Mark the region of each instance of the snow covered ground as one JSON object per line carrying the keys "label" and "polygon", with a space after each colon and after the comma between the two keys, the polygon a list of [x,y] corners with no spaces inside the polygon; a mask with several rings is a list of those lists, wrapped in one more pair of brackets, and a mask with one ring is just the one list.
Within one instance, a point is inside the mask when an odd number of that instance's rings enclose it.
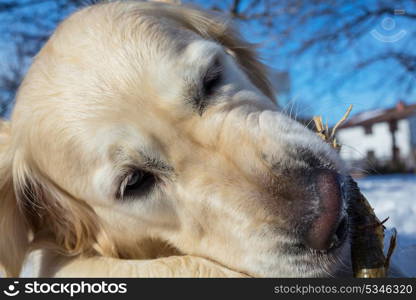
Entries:
{"label": "snow covered ground", "polygon": [[361,190],[373,207],[380,220],[390,217],[384,225],[388,228],[395,227],[399,234],[400,243],[404,245],[416,244],[416,175],[388,175],[384,176],[370,176],[357,181]]}
{"label": "snow covered ground", "polygon": [[386,245],[388,245],[388,239],[392,228],[396,228],[398,235],[398,247],[393,256],[393,260],[403,271],[407,276],[416,276],[416,175],[407,175],[397,174],[399,175],[370,176],[357,181],[362,192],[371,204],[380,220],[383,220],[389,216],[389,220],[384,224],[387,228],[386,237]]}

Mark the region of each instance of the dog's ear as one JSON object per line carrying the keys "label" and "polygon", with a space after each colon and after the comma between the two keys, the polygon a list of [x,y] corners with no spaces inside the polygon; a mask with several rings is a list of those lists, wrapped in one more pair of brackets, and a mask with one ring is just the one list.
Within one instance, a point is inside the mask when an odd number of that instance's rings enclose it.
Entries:
{"label": "dog's ear", "polygon": [[14,156],[11,147],[10,127],[8,123],[0,120],[0,266],[4,269],[6,276],[15,277],[19,275],[22,266],[28,250],[29,244],[29,232],[27,223],[21,206],[16,196],[13,179],[12,170]]}
{"label": "dog's ear", "polygon": [[97,254],[116,257],[115,249],[93,208],[84,201],[73,197],[65,191],[61,189],[47,178],[39,174],[28,176],[26,186],[29,192],[22,196],[26,205],[27,218],[33,231],[33,240],[31,244],[31,248],[47,248],[69,256],[73,256],[81,254]]}
{"label": "dog's ear", "polygon": [[29,251],[38,248],[55,250],[66,255],[75,255],[94,252],[109,256],[117,256],[113,245],[109,240],[94,211],[88,204],[83,201],[76,199],[63,190],[36,168],[36,164],[22,153],[21,145],[13,146],[16,139],[12,138],[8,122],[0,121],[0,269],[5,270],[6,276],[13,277],[19,276],[26,257]]}

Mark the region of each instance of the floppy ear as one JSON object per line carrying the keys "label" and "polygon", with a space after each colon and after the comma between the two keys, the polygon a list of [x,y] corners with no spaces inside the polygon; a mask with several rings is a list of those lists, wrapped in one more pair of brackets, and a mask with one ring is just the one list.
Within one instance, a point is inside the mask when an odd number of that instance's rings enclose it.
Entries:
{"label": "floppy ear", "polygon": [[33,240],[31,244],[31,249],[41,248],[53,250],[67,256],[73,256],[81,254],[96,254],[117,257],[114,246],[108,237],[98,217],[95,212],[88,204],[81,200],[75,198],[57,186],[47,178],[38,173],[36,176],[30,175],[25,178],[27,191],[22,196],[23,200],[26,204],[26,212],[31,227],[33,231]]}
{"label": "floppy ear", "polygon": [[56,185],[46,176],[36,169],[36,164],[22,154],[22,149],[13,149],[12,140],[8,123],[0,120],[0,267],[5,270],[7,276],[12,277],[19,276],[23,263],[28,252],[37,248],[50,249],[68,255],[77,255],[83,253],[98,253],[102,255],[117,257],[113,245],[108,238],[93,209],[83,201],[75,199]]}
{"label": "floppy ear", "polygon": [[21,268],[28,250],[29,244],[29,232],[27,223],[15,193],[12,175],[13,153],[10,143],[10,128],[8,123],[0,120],[0,266],[6,271],[6,276],[17,277],[20,273]]}

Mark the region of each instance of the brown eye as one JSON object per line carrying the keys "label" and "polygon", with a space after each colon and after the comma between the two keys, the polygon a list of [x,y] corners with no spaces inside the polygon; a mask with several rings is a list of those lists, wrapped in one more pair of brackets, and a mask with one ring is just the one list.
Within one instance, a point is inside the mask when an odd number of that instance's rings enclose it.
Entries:
{"label": "brown eye", "polygon": [[154,186],[156,182],[156,178],[154,174],[146,171],[136,169],[127,175],[123,181],[120,190],[121,190],[120,194],[121,198],[132,197],[137,197],[142,196],[148,193]]}

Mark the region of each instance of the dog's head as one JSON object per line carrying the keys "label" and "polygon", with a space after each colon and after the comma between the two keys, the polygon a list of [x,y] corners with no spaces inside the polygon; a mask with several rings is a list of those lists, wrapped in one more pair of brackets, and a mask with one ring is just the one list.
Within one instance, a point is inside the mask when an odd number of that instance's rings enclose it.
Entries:
{"label": "dog's head", "polygon": [[157,3],[119,2],[89,7],[78,12],[62,23],[36,58],[19,91],[10,129],[4,131],[0,146],[0,240],[0,260],[12,276],[17,274],[30,243],[42,247],[51,247],[68,255],[87,253],[128,258],[148,258],[166,254],[166,247],[160,251],[160,241],[181,253],[206,257],[239,271],[255,276],[323,276],[336,274],[348,254],[348,246],[345,204],[342,194],[342,165],[336,153],[315,134],[280,112],[273,101],[273,93],[267,81],[263,66],[257,61],[253,48],[240,39],[227,22],[216,16],[190,8]]}

